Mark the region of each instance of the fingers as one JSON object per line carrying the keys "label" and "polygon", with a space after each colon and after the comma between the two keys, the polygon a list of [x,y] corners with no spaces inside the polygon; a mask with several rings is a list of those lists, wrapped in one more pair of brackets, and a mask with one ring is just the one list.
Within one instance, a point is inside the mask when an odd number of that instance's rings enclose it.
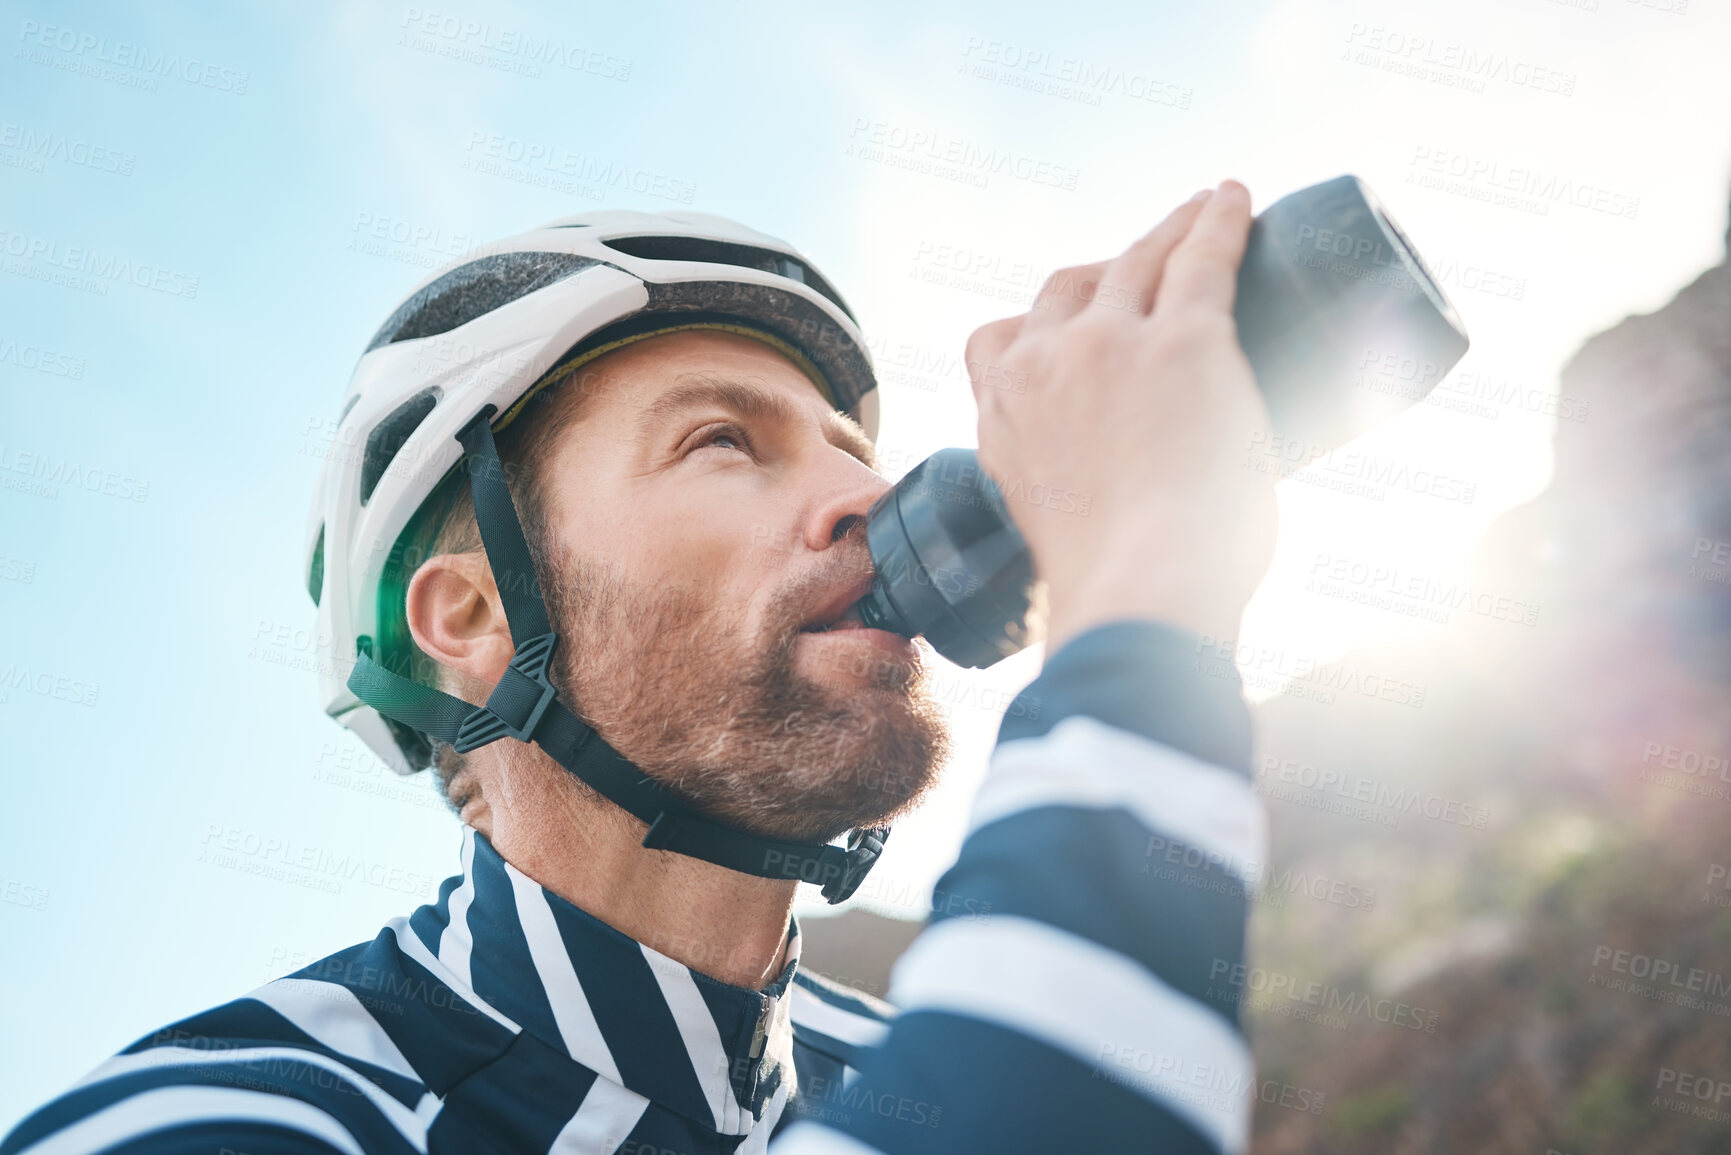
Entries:
{"label": "fingers", "polygon": [[1106,260],[1083,265],[1058,269],[1048,277],[1026,315],[1028,328],[1038,328],[1064,321],[1084,309],[1095,296],[1107,267]]}
{"label": "fingers", "polygon": [[1048,278],[1026,316],[1026,327],[1031,330],[1052,326],[1088,310],[1112,310],[1145,317],[1152,312],[1168,257],[1188,233],[1210,199],[1212,190],[1201,190],[1113,260],[1059,269]]}
{"label": "fingers", "polygon": [[1003,353],[1019,334],[1028,315],[1024,314],[1000,319],[981,326],[971,334],[965,347],[964,358],[977,403],[981,403],[982,391],[990,376],[1003,362]]}
{"label": "fingers", "polygon": [[1171,251],[1155,299],[1153,315],[1156,320],[1174,312],[1198,307],[1230,314],[1234,304],[1238,268],[1244,252],[1251,220],[1249,192],[1243,185],[1231,180],[1223,182],[1202,208],[1190,230]]}
{"label": "fingers", "polygon": [[1095,308],[1125,310],[1145,316],[1151,312],[1164,268],[1173,249],[1191,229],[1211,190],[1203,190],[1172,212],[1152,230],[1134,243],[1122,254],[1111,262],[1102,275],[1100,289],[1094,293],[1090,304]]}

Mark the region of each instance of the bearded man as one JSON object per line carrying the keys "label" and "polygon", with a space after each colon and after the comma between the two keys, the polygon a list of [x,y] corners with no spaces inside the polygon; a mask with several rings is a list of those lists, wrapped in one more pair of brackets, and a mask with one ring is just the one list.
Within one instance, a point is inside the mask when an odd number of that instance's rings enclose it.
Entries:
{"label": "bearded man", "polygon": [[463,826],[460,874],[374,938],[136,1042],[0,1142],[0,1155],[64,1153],[754,1152],[1017,1151],[1243,1149],[1255,1080],[1236,1014],[1248,889],[1261,853],[1261,809],[1249,785],[1250,728],[1237,681],[1192,673],[1203,635],[1230,637],[1272,554],[1272,483],[1236,465],[1236,450],[1267,418],[1232,325],[1234,278],[1250,222],[1248,192],[1230,181],[1191,200],[1113,261],[1059,271],[1028,313],[983,326],[968,343],[984,468],[995,478],[1088,495],[1087,512],[1012,503],[1045,591],[1047,666],[1026,693],[1041,709],[1009,711],[959,859],[940,885],[992,917],[938,914],[897,966],[889,1005],[801,970],[793,897],[802,880],[843,901],[875,863],[891,825],[926,793],[949,749],[920,648],[860,617],[874,574],[863,528],[889,482],[873,468],[878,396],[861,335],[839,294],[789,245],[715,216],[608,212],[554,222],[433,277],[396,308],[362,356],[343,407],[338,442],[315,499],[306,577],[331,654],[325,709],[403,773],[433,767]]}

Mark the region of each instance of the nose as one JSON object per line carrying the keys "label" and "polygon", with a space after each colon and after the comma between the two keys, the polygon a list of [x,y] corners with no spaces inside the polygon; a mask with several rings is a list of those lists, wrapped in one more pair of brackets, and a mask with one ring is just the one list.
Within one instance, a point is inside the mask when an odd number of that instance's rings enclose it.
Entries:
{"label": "nose", "polygon": [[803,526],[803,540],[805,547],[815,552],[827,549],[851,535],[858,535],[863,546],[867,512],[875,501],[890,488],[890,483],[858,459],[840,450],[834,452],[843,460],[827,472],[822,497],[814,504]]}

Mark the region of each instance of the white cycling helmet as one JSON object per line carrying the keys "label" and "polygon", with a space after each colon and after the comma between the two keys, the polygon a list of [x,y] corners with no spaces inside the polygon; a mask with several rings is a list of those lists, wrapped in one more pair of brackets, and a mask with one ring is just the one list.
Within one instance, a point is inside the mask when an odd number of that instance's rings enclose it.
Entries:
{"label": "white cycling helmet", "polygon": [[325,710],[401,774],[420,770],[378,710],[362,702],[348,685],[358,652],[370,654],[381,623],[380,582],[406,525],[465,455],[457,435],[491,405],[495,430],[507,424],[556,365],[562,374],[622,343],[681,327],[719,328],[764,340],[794,361],[837,409],[856,419],[875,441],[878,397],[869,352],[847,305],[801,254],[785,242],[714,214],[614,211],[568,216],[475,253],[418,285],[371,339],[357,366],[317,485],[306,535],[308,588],[318,609],[320,699]]}

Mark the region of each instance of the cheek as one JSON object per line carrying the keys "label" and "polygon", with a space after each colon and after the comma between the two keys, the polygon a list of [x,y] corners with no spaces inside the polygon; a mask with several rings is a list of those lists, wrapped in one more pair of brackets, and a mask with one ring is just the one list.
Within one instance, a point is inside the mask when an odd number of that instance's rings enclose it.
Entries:
{"label": "cheek", "polygon": [[694,511],[688,514],[660,516],[620,526],[630,565],[636,575],[651,582],[669,582],[685,588],[711,589],[749,584],[753,575],[762,573],[765,567],[756,563],[749,529],[742,529],[724,518]]}
{"label": "cheek", "polygon": [[713,627],[755,638],[779,589],[785,585],[800,543],[796,512],[746,480],[720,469],[700,478],[663,477],[633,484],[592,487],[565,511],[564,522],[576,554],[602,563],[653,602],[676,596],[690,610],[700,606]]}
{"label": "cheek", "polygon": [[755,638],[766,609],[785,576],[789,554],[785,546],[771,546],[766,535],[753,541],[749,524],[693,516],[624,528],[627,545],[623,559],[628,581],[657,601],[676,597],[707,618],[711,631]]}

